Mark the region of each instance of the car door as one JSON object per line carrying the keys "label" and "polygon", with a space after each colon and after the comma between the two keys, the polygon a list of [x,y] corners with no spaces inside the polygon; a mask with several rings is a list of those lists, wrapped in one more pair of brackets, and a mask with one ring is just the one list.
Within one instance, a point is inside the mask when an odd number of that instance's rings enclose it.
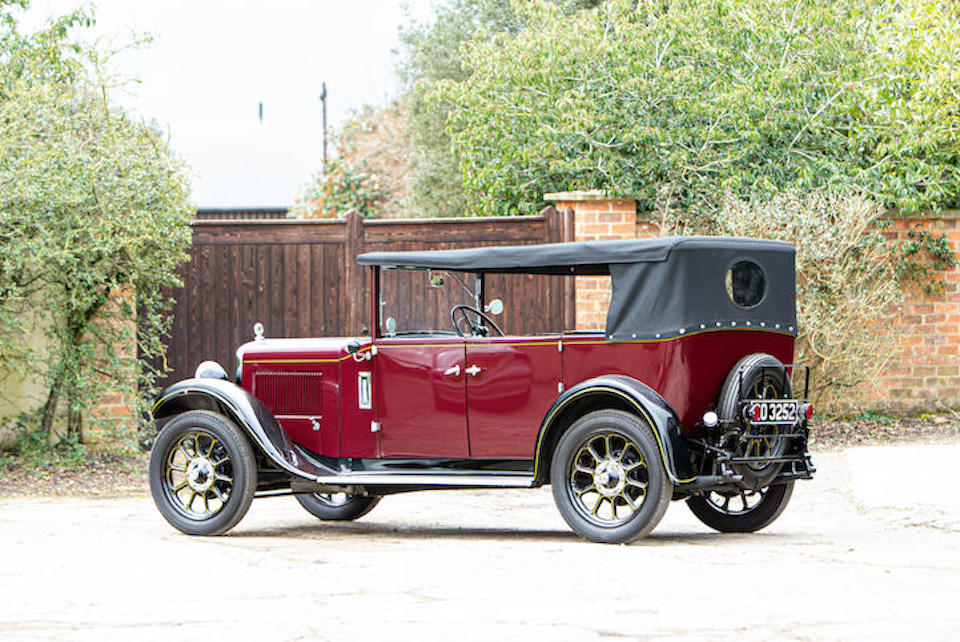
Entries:
{"label": "car door", "polygon": [[558,336],[527,338],[507,337],[467,339],[465,368],[470,451],[472,458],[532,458],[540,425],[546,413],[559,394],[562,372]]}
{"label": "car door", "polygon": [[385,457],[441,457],[466,458],[470,455],[467,430],[464,366],[465,347],[462,339],[447,337],[441,339],[389,337],[378,339],[375,371],[378,421],[380,429],[381,454]]}

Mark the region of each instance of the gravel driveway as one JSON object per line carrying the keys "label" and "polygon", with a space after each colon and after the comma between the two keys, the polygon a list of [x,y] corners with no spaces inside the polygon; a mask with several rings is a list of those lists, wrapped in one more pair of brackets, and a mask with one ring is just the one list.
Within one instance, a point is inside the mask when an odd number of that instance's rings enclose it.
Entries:
{"label": "gravel driveway", "polygon": [[324,524],[311,517],[290,497],[257,500],[240,526],[227,536],[207,539],[183,536],[164,523],[148,496],[116,499],[0,499],[0,638],[15,640],[247,640],[434,640],[737,639],[956,639],[960,632],[960,499],[952,472],[960,458],[960,444],[859,448],[817,454],[818,477],[798,484],[786,513],[767,530],[751,535],[719,535],[704,528],[682,504],[674,503],[652,537],[630,546],[605,546],[577,540],[558,515],[549,491],[443,491],[386,497],[372,513],[353,524]]}

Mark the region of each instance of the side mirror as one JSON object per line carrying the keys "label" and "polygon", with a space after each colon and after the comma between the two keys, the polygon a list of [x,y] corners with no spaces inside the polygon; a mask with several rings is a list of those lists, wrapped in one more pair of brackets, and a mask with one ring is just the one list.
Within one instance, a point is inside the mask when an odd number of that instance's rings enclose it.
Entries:
{"label": "side mirror", "polygon": [[490,313],[494,315],[500,315],[504,310],[504,305],[501,299],[495,299],[485,306],[485,311]]}

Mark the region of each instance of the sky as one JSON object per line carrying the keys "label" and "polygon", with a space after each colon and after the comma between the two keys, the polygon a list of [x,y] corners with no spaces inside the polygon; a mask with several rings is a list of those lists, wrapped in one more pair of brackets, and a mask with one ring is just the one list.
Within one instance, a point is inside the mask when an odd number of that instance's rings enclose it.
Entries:
{"label": "sky", "polygon": [[[99,0],[96,4],[97,25],[90,36],[115,47],[132,41],[134,33],[151,34],[153,42],[140,49],[123,51],[114,58],[111,68],[122,75],[140,79],[113,96],[118,103],[169,133],[172,150],[190,166],[193,202],[200,207],[277,207],[290,206],[322,163],[321,82],[328,83],[328,124],[336,127],[364,104],[384,104],[399,91],[395,69],[398,27],[408,14],[421,21],[430,19],[432,0],[408,0],[405,6],[389,0],[274,0],[270,2],[241,0]],[[39,26],[48,16],[59,15],[84,4],[76,0],[34,0],[23,26]],[[259,117],[259,103],[263,102],[263,121]]]}

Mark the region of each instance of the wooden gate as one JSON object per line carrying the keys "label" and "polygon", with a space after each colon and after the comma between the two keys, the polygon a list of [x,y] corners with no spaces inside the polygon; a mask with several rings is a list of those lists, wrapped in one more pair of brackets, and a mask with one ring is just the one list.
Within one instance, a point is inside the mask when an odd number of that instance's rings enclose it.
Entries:
{"label": "wooden gate", "polygon": [[[190,261],[182,268],[183,288],[174,291],[174,320],[168,341],[168,383],[191,376],[199,361],[213,358],[230,371],[235,365],[235,348],[252,338],[253,323],[263,322],[268,337],[306,337],[360,335],[361,327],[369,324],[368,270],[357,265],[354,258],[362,252],[454,248],[487,245],[530,244],[573,240],[573,212],[560,212],[549,206],[539,216],[491,218],[365,220],[355,212],[340,220],[195,221]],[[504,301],[507,310],[499,320],[507,333],[532,333],[574,327],[573,280],[568,277],[540,276],[494,280],[489,290]],[[414,308],[419,302],[412,296],[403,303]]]}

